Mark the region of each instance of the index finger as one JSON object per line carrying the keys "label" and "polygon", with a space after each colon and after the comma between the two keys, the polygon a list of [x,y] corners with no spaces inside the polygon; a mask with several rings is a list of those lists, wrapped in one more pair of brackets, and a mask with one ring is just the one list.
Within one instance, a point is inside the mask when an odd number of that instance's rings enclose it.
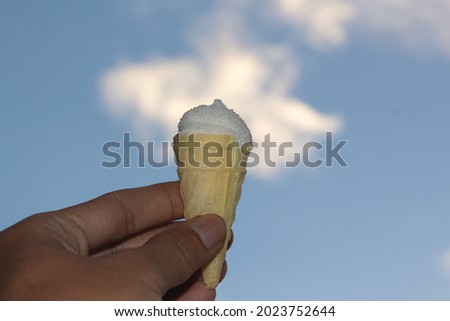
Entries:
{"label": "index finger", "polygon": [[[157,226],[183,217],[183,205],[180,194],[179,185],[179,181],[158,184],[144,187],[120,190],[108,193],[90,201],[61,210],[58,215],[61,218],[66,218],[80,228],[82,233],[86,239],[89,249],[92,249],[117,241],[151,227]],[[79,237],[80,233],[74,233],[74,237]]]}

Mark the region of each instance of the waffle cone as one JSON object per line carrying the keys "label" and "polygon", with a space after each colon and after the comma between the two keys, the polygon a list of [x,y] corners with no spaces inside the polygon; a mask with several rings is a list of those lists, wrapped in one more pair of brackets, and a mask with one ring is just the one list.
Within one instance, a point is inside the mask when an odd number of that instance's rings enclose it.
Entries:
{"label": "waffle cone", "polygon": [[[245,163],[248,153],[243,153],[233,137],[228,135],[206,134],[177,134],[174,138],[174,146],[178,167],[177,171],[180,181],[180,190],[184,205],[184,215],[187,220],[196,216],[212,213],[221,216],[226,224],[226,240],[223,247],[217,256],[202,268],[203,281],[208,288],[212,289],[216,288],[219,282],[223,265],[225,260],[227,245],[231,235],[231,227],[235,219],[235,211],[241,195],[241,187],[246,175]],[[189,148],[185,147],[187,141],[195,142],[195,148]]]}

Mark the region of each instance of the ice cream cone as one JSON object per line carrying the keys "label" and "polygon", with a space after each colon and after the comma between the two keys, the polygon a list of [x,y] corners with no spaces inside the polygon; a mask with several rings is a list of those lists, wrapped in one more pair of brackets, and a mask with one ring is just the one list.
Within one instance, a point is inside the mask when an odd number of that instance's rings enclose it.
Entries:
{"label": "ice cream cone", "polygon": [[221,216],[226,224],[226,240],[219,254],[205,266],[202,269],[203,280],[206,286],[212,289],[216,288],[219,282],[223,265],[225,260],[227,245],[231,235],[231,227],[235,219],[235,211],[241,195],[241,187],[246,174],[245,164],[251,145],[243,149],[233,136],[218,134],[205,134],[201,133],[191,134],[182,133],[174,136],[174,149],[177,160],[181,194],[184,204],[184,214],[186,219],[190,219],[195,216],[211,213]]}

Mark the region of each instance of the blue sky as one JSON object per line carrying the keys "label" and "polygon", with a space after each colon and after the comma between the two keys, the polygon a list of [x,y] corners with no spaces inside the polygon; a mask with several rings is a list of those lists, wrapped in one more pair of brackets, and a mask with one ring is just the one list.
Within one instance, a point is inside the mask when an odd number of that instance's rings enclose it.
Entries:
{"label": "blue sky", "polygon": [[[284,168],[257,167],[249,170],[234,226],[235,242],[228,254],[229,273],[218,291],[218,300],[388,299],[450,299],[450,172],[447,165],[450,158],[450,22],[450,2],[445,0],[377,1],[352,0],[254,1],[182,1],[163,4],[145,0],[117,1],[1,2],[0,7],[0,126],[1,138],[0,199],[2,206],[0,230],[33,213],[66,207],[114,190],[177,179],[175,168],[101,168],[103,143],[113,140],[121,141],[123,132],[131,132],[131,138],[142,142],[170,140],[185,109],[220,98],[244,117],[258,142],[269,132],[277,142],[292,141],[298,147],[312,139],[323,143],[326,130],[334,133],[333,139],[349,140],[340,153],[350,167]],[[276,158],[278,165],[287,159]]]}

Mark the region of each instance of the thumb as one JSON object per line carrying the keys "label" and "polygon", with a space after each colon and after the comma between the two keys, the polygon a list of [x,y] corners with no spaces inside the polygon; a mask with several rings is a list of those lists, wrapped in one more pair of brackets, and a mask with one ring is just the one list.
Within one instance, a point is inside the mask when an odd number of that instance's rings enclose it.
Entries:
{"label": "thumb", "polygon": [[205,264],[213,258],[221,249],[225,240],[226,232],[225,224],[222,218],[216,215],[210,214],[196,217],[184,222],[175,225],[177,226],[157,235],[149,240],[141,249],[146,252],[144,255],[151,260],[151,274],[152,283],[156,285],[161,295],[163,295],[170,289],[183,283]]}

